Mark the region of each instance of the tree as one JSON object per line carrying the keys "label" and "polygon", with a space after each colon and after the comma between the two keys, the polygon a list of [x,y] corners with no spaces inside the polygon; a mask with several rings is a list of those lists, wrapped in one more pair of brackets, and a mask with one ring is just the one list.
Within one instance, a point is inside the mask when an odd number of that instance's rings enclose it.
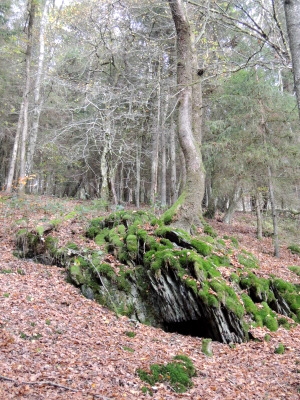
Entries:
{"label": "tree", "polygon": [[284,0],[284,5],[288,35],[289,39],[293,69],[295,89],[296,93],[299,113],[300,118],[300,25],[299,21],[300,9],[300,0]]}
{"label": "tree", "polygon": [[167,213],[169,221],[171,219],[173,225],[180,227],[190,232],[193,225],[201,225],[202,203],[204,192],[205,175],[199,146],[194,136],[192,128],[192,89],[193,73],[192,69],[193,59],[191,33],[189,22],[181,0],[169,0],[169,3],[177,35],[177,79],[179,104],[178,106],[179,122],[178,132],[180,144],[184,155],[187,173],[186,182],[183,192],[177,201]]}

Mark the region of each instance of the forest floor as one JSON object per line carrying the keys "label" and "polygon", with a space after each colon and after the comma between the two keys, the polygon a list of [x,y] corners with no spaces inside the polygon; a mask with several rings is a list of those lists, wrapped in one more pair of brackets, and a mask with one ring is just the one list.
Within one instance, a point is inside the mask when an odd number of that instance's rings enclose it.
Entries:
{"label": "forest floor", "polygon": [[[281,327],[275,332],[268,332],[267,328],[256,329],[254,335],[262,340],[266,333],[270,333],[270,341],[251,341],[233,346],[213,342],[213,357],[209,358],[201,352],[202,339],[164,331],[140,324],[135,324],[126,317],[118,317],[112,312],[93,301],[84,298],[77,288],[66,282],[64,269],[53,266],[47,266],[14,257],[15,235],[20,227],[36,227],[38,223],[67,214],[77,209],[76,215],[69,214],[57,233],[61,244],[71,241],[87,247],[96,246],[83,235],[90,217],[101,214],[97,202],[85,203],[73,200],[60,200],[43,197],[26,196],[20,199],[0,197],[0,399],[65,399],[117,399],[121,400],[150,398],[150,394],[144,395],[141,390],[144,385],[136,373],[137,368],[148,369],[151,363],[167,363],[177,354],[184,354],[190,357],[197,370],[197,376],[193,380],[193,387],[186,393],[178,394],[165,384],[159,384],[154,388],[153,399],[193,399],[197,400],[222,399],[266,399],[300,399],[300,324],[288,330]],[[226,226],[216,220],[211,223],[220,235],[234,235],[239,240],[241,247],[255,254],[261,262],[260,275],[273,274],[295,283],[300,279],[286,267],[300,264],[300,257],[291,254],[284,245],[281,249],[281,259],[275,259],[272,255],[272,245],[270,237],[261,241],[255,240],[255,230],[248,221],[251,216],[239,214],[231,226]],[[286,347],[285,354],[275,354],[274,350],[281,341]],[[131,338],[125,334],[132,330],[136,336]]]}

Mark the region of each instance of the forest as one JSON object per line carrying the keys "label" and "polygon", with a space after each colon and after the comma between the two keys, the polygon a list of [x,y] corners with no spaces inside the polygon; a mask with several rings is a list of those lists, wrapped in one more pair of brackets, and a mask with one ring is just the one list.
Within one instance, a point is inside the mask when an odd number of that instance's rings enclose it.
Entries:
{"label": "forest", "polygon": [[2,0],[0,4],[0,247],[0,399],[143,399],[298,399],[300,364],[300,47],[300,0]]}

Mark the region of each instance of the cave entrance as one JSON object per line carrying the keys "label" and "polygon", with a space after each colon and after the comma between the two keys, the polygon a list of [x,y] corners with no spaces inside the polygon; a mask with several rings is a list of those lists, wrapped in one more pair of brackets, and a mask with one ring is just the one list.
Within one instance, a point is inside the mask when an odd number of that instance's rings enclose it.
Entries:
{"label": "cave entrance", "polygon": [[204,318],[199,318],[201,319],[176,322],[170,322],[164,324],[164,330],[167,332],[177,333],[188,336],[199,337],[210,338],[214,340],[218,340],[220,338],[216,338],[207,322]]}

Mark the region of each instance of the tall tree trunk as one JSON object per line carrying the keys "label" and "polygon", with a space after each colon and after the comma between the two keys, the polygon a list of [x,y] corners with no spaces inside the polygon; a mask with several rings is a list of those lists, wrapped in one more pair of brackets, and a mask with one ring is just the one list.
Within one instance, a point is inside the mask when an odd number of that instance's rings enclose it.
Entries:
{"label": "tall tree trunk", "polygon": [[6,183],[6,190],[9,194],[12,190],[13,180],[15,172],[18,150],[19,146],[20,136],[23,124],[24,99],[23,98],[21,105],[19,115],[17,128],[16,135],[14,140],[14,144],[10,162],[10,166],[9,168],[8,175]]}
{"label": "tall tree trunk", "polygon": [[269,189],[271,207],[273,226],[273,236],[274,252],[274,256],[279,258],[279,247],[278,228],[278,222],[276,209],[274,191],[273,185],[272,172],[270,166],[268,166]]}
{"label": "tall tree trunk", "polygon": [[170,186],[171,200],[172,205],[177,199],[176,177],[176,152],[175,131],[175,126],[173,116],[172,117],[171,121],[170,134],[170,152],[171,172],[171,182]]}
{"label": "tall tree trunk", "polygon": [[187,172],[187,181],[183,192],[177,202],[176,213],[176,218],[173,218],[173,225],[178,226],[188,231],[191,231],[193,225],[201,225],[201,220],[202,210],[201,206],[204,193],[205,176],[200,149],[193,134],[192,125],[192,91],[191,84],[193,79],[192,66],[193,59],[190,26],[184,9],[182,0],[168,0],[176,30],[177,36],[177,79],[179,95],[179,141],[184,154]]}
{"label": "tall tree trunk", "polygon": [[26,58],[25,56],[26,64],[25,87],[24,97],[23,128],[21,137],[20,156],[20,166],[19,189],[19,193],[24,192],[26,183],[26,148],[28,132],[28,119],[29,99],[31,80],[30,74],[31,74],[32,49],[33,33],[33,28],[37,3],[35,0],[28,0],[28,18],[27,37],[27,41]]}
{"label": "tall tree trunk", "polygon": [[300,15],[300,0],[284,0],[284,5],[286,20],[287,29],[288,33],[293,67],[293,71],[295,88],[297,99],[299,115],[300,118],[300,25],[299,21]]}
{"label": "tall tree trunk", "polygon": [[237,205],[241,197],[241,188],[238,187],[238,185],[236,185],[233,194],[230,199],[229,206],[226,212],[225,213],[223,220],[223,222],[227,224],[231,224],[232,220],[233,217],[237,207]]}
{"label": "tall tree trunk", "polygon": [[257,189],[256,194],[256,208],[257,226],[257,238],[260,240],[262,240],[262,216],[261,209],[260,194]]}
{"label": "tall tree trunk", "polygon": [[141,140],[139,137],[137,140],[136,160],[136,178],[135,197],[135,203],[137,208],[141,207],[140,206],[140,199],[141,179]]}
{"label": "tall tree trunk", "polygon": [[29,139],[27,154],[27,168],[29,175],[32,170],[32,163],[35,150],[39,127],[39,122],[42,104],[40,93],[41,85],[41,79],[43,74],[45,51],[45,31],[47,23],[48,18],[48,11],[50,0],[46,0],[44,6],[43,12],[40,24],[39,45],[39,52],[38,67],[36,77],[34,92],[34,100],[33,121],[31,133]]}
{"label": "tall tree trunk", "polygon": [[152,154],[151,175],[150,201],[154,206],[157,193],[158,166],[158,155],[159,143],[161,123],[161,67],[159,61],[158,65],[157,76],[158,83],[157,92],[157,111],[156,126],[154,126],[153,134],[152,139]]}

